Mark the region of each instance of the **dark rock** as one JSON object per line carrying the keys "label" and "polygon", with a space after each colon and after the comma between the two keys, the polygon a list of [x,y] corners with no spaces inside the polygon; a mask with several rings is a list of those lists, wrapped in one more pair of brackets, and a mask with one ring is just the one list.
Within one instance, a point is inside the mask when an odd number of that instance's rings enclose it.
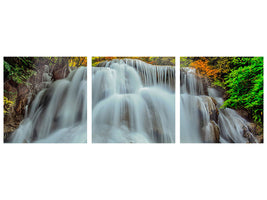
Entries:
{"label": "dark rock", "polygon": [[70,71],[69,72],[68,68],[61,68],[59,69],[55,69],[52,73],[53,79],[55,80],[59,80],[64,78],[68,76],[66,75],[68,75]]}
{"label": "dark rock", "polygon": [[242,109],[236,109],[236,111],[240,116],[249,121],[251,121],[251,119],[249,119],[249,114],[246,110]]}
{"label": "dark rock", "polygon": [[219,143],[220,139],[220,131],[218,125],[213,121],[210,122],[213,124],[214,136],[214,141],[217,143]]}
{"label": "dark rock", "polygon": [[8,93],[16,93],[17,91],[16,87],[12,85],[12,81],[6,81],[4,85],[5,92]]}
{"label": "dark rock", "polygon": [[12,136],[13,131],[9,132],[4,132],[4,143],[8,143],[10,139]]}

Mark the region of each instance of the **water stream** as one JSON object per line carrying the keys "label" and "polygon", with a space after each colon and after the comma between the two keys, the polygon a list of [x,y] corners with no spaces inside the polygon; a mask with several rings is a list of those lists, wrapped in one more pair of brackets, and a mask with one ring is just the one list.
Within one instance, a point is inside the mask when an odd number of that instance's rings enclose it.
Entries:
{"label": "water stream", "polygon": [[186,143],[243,143],[258,142],[250,131],[249,122],[240,116],[235,110],[228,108],[220,109],[224,102],[221,92],[213,88],[209,87],[204,83],[208,80],[198,75],[195,69],[191,68],[182,68],[180,71],[180,89],[181,93],[180,104],[180,117],[181,121],[180,138],[181,142]]}
{"label": "water stream", "polygon": [[[80,67],[69,74],[67,78],[56,81],[38,93],[29,107],[24,120],[21,123],[19,127],[12,135],[11,142],[18,143],[40,142],[45,143],[85,143],[87,140],[87,67]],[[47,81],[48,77],[44,80]]]}
{"label": "water stream", "polygon": [[175,68],[170,66],[154,66],[138,60],[125,59],[123,60],[115,60],[103,63],[98,67],[94,67],[92,71],[92,135],[92,139],[94,143],[175,143]]}

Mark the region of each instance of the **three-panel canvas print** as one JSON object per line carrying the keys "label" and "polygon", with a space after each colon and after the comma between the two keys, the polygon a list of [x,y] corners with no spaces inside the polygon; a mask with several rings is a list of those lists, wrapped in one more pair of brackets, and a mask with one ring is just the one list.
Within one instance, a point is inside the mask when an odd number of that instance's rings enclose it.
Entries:
{"label": "three-panel canvas print", "polygon": [[[91,57],[89,61],[86,57],[4,57],[4,92],[3,96],[4,104],[4,143],[87,143],[87,137],[91,138],[92,143],[251,143],[263,143],[263,57],[117,57]],[[87,102],[91,98],[92,113],[87,113]],[[87,129],[87,116],[90,116],[92,126]],[[87,74],[91,75],[91,81],[87,83]],[[180,122],[175,118],[179,116]],[[91,92],[87,93],[89,87]],[[176,102],[180,102],[178,106]]]}

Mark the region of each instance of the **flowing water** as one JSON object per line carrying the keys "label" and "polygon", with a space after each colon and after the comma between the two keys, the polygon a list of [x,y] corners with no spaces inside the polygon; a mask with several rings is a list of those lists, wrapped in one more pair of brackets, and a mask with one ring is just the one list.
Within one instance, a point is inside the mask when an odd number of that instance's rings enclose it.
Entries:
{"label": "flowing water", "polygon": [[[58,80],[54,82],[47,88],[40,91],[30,105],[29,110],[19,127],[13,134],[11,142],[18,143],[26,142],[61,143],[85,143],[87,140],[87,71],[86,67],[81,67],[71,72],[66,79]],[[47,81],[48,77],[44,79]]]}
{"label": "flowing water", "polygon": [[100,64],[100,67],[93,67],[92,84],[92,139],[94,143],[175,143],[175,68],[168,66],[154,66],[138,60],[125,59],[123,60],[115,60]]}
{"label": "flowing water", "polygon": [[182,68],[180,71],[180,89],[181,93],[180,104],[180,117],[181,121],[180,138],[182,143],[204,143],[202,142],[211,143],[217,142],[224,143],[239,143],[258,142],[250,131],[249,123],[234,110],[229,108],[220,109],[224,102],[222,96],[219,91],[214,88],[207,87],[205,83],[207,80],[196,73],[195,69],[191,68]]}

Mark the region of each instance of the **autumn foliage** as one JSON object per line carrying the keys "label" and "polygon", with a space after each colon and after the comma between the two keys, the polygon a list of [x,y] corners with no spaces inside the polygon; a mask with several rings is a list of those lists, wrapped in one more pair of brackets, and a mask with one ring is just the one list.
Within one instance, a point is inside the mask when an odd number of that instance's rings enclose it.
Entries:
{"label": "autumn foliage", "polygon": [[208,65],[209,61],[209,60],[205,58],[201,58],[201,59],[195,61],[191,63],[192,68],[193,67],[202,74],[210,78],[215,79],[219,76],[217,75],[221,72],[217,69],[214,69],[212,66]]}
{"label": "autumn foliage", "polygon": [[137,59],[145,62],[149,64],[156,65],[165,65],[174,66],[175,64],[175,57],[92,57],[92,66],[96,66],[100,63],[104,61],[109,61],[115,59]]}
{"label": "autumn foliage", "polygon": [[180,57],[180,67],[192,67],[196,68],[197,72],[204,76],[210,78],[211,86],[218,86],[225,89],[227,98],[223,104],[222,108],[230,107],[236,109],[242,109],[246,110],[253,119],[263,125],[263,96],[264,92],[263,87],[263,78],[264,80],[263,71],[263,57]]}
{"label": "autumn foliage", "polygon": [[87,66],[87,57],[68,57],[67,60],[68,58],[68,63],[70,67],[74,67]]}

